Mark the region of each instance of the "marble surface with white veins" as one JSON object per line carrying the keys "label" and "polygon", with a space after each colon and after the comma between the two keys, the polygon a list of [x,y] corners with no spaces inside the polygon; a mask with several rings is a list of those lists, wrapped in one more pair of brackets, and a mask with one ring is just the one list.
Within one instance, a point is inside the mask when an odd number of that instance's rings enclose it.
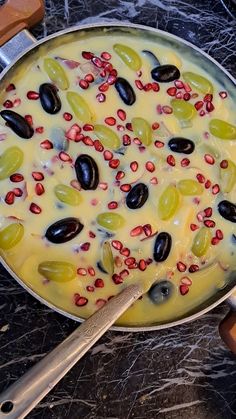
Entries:
{"label": "marble surface with white veins", "polygon": [[[154,333],[128,333],[108,332],[94,347],[27,417],[31,419],[129,419],[133,418],[140,419],[189,419],[230,419],[236,417],[236,359],[221,342],[218,333],[218,324],[227,310],[227,305],[223,304],[197,321],[178,327]],[[235,10],[232,5],[230,15],[220,0],[57,0],[46,0],[46,15],[44,21],[35,28],[33,33],[38,38],[75,24],[116,20],[144,24],[162,29],[183,37],[205,50],[236,76],[236,29]],[[0,275],[0,392],[16,380],[75,329],[76,323],[65,318],[42,305],[19,286],[2,267]]]}

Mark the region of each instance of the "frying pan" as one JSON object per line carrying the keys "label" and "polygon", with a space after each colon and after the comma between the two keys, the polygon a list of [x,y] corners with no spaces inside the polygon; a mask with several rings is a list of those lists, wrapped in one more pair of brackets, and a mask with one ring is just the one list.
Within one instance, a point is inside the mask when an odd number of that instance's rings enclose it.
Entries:
{"label": "frying pan", "polygon": [[[25,58],[38,49],[40,45],[52,42],[59,37],[63,38],[67,34],[74,34],[82,31],[86,32],[90,32],[99,28],[111,31],[120,30],[127,33],[134,33],[151,37],[163,40],[167,45],[171,45],[179,49],[184,48],[188,50],[197,62],[199,62],[204,66],[206,62],[210,70],[229,90],[236,89],[236,81],[223,67],[207,54],[192,44],[171,34],[164,32],[160,30],[140,25],[128,24],[95,24],[69,28],[47,37],[39,41],[34,38],[28,30],[43,18],[44,14],[44,4],[43,0],[8,0],[0,9],[0,64],[5,67],[0,77],[1,84],[4,88],[5,81],[7,77],[17,64],[22,62]],[[206,301],[192,311],[173,321],[166,323],[159,323],[148,325],[142,327],[138,326],[127,327],[121,326],[117,326],[113,328],[114,330],[125,331],[152,331],[178,325],[195,319],[212,309],[227,299],[232,309],[231,313],[227,319],[227,324],[230,325],[230,333],[228,337],[236,347],[236,343],[235,316],[232,308],[236,308],[236,294],[232,295],[236,289],[236,271],[224,288],[219,290]],[[64,311],[54,305],[37,294],[18,277],[1,257],[1,262],[14,279],[31,294],[41,302],[45,304],[54,310],[76,321],[84,320]],[[226,340],[224,325],[222,325],[220,329]]]}

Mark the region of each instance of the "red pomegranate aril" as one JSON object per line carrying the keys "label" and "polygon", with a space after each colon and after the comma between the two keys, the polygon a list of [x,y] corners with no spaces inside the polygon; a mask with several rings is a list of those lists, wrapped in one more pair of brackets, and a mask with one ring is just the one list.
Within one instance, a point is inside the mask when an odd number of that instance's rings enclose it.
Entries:
{"label": "red pomegranate aril", "polygon": [[126,266],[128,266],[133,265],[136,261],[134,257],[130,257],[126,258],[124,262]]}
{"label": "red pomegranate aril", "polygon": [[12,174],[10,177],[10,180],[15,183],[17,183],[23,181],[24,179],[23,175],[18,173],[14,173],[16,174]]}
{"label": "red pomegranate aril", "polygon": [[221,240],[216,237],[213,237],[211,240],[211,244],[213,245],[217,245],[220,241]]}
{"label": "red pomegranate aril", "polygon": [[125,269],[121,271],[120,274],[120,275],[122,279],[126,278],[129,274],[129,271],[126,269]]}
{"label": "red pomegranate aril", "polygon": [[28,91],[27,94],[27,98],[30,100],[37,100],[39,97],[39,93],[35,91]]}
{"label": "red pomegranate aril", "polygon": [[24,116],[25,120],[27,121],[29,125],[33,125],[33,119],[31,115],[28,114]]}
{"label": "red pomegranate aril", "polygon": [[96,288],[103,288],[104,287],[104,283],[103,279],[99,278],[96,279],[94,284]]}
{"label": "red pomegranate aril", "polygon": [[103,307],[107,302],[105,299],[99,298],[101,299],[97,299],[95,305],[96,303],[96,305],[98,308],[99,309]]}
{"label": "red pomegranate aril", "polygon": [[116,123],[116,119],[113,117],[106,117],[104,121],[105,121],[106,124],[110,126],[114,126]]}
{"label": "red pomegranate aril", "polygon": [[40,134],[44,132],[44,127],[40,126],[40,127],[35,128],[35,132]]}
{"label": "red pomegranate aril", "polygon": [[209,154],[205,154],[204,156],[204,160],[207,161],[205,162],[211,165],[213,165],[215,162],[215,160],[213,156]]}
{"label": "red pomegranate aril", "polygon": [[131,139],[129,135],[125,134],[125,136],[124,134],[122,138],[123,142],[123,145],[126,146],[127,146],[131,144]]}
{"label": "red pomegranate aril", "polygon": [[156,148],[163,148],[164,147],[164,143],[162,141],[156,140],[154,144]]}
{"label": "red pomegranate aril", "polygon": [[88,303],[88,299],[84,297],[80,296],[82,297],[78,297],[75,301],[75,305],[77,306],[81,306],[80,307],[84,306]]}
{"label": "red pomegranate aril", "polygon": [[91,238],[95,238],[96,236],[96,234],[94,232],[90,231],[89,232],[89,237]]}
{"label": "red pomegranate aril", "polygon": [[112,243],[112,247],[115,248],[115,249],[120,251],[123,247],[122,243],[121,242],[117,240],[113,240]]}
{"label": "red pomegranate aril", "polygon": [[108,203],[108,208],[112,210],[112,209],[116,209],[118,207],[118,203],[116,201],[112,201]]}
{"label": "red pomegranate aril", "polygon": [[6,87],[5,91],[8,92],[9,92],[16,89],[15,85],[12,83],[11,83]]}
{"label": "red pomegranate aril", "polygon": [[115,256],[114,261],[116,267],[120,268],[121,267],[123,263],[121,258],[119,256]]}
{"label": "red pomegranate aril", "polygon": [[205,117],[205,113],[206,114],[204,110],[202,110],[199,112],[199,116],[203,117],[204,115]]}
{"label": "red pomegranate aril", "polygon": [[24,194],[23,193],[22,189],[18,188],[14,188],[13,191],[13,192],[16,197],[20,197]]}
{"label": "red pomegranate aril", "polygon": [[147,224],[143,225],[143,230],[145,235],[148,237],[152,235],[152,228],[150,224]]}
{"label": "red pomegranate aril", "polygon": [[220,191],[220,186],[218,184],[214,184],[212,187],[212,194],[215,195],[219,193]]}
{"label": "red pomegranate aril", "polygon": [[144,85],[143,88],[144,91],[148,91],[152,90],[152,83],[148,83]]}
{"label": "red pomegranate aril", "polygon": [[222,240],[224,237],[222,230],[218,229],[216,231],[216,237],[220,240]]}
{"label": "red pomegranate aril", "polygon": [[60,161],[61,160],[64,162],[72,162],[72,160],[69,154],[63,151],[62,150],[59,154]]}
{"label": "red pomegranate aril", "polygon": [[120,160],[118,159],[111,159],[109,162],[109,167],[113,169],[119,168],[118,167],[120,164]]}
{"label": "red pomegranate aril", "polygon": [[11,205],[13,204],[15,199],[15,195],[13,191],[9,191],[9,193],[8,191],[5,197],[5,200],[6,204]]}
{"label": "red pomegranate aril", "polygon": [[196,216],[199,222],[202,222],[204,220],[205,216],[205,212],[203,211],[199,211]]}
{"label": "red pomegranate aril", "polygon": [[190,225],[190,229],[193,231],[197,230],[199,227],[200,226],[195,225],[197,224],[191,223]]}
{"label": "red pomegranate aril", "polygon": [[37,204],[33,203],[31,203],[29,209],[32,213],[36,214],[40,214],[42,211],[42,209]]}
{"label": "red pomegranate aril", "polygon": [[37,183],[35,186],[35,190],[36,194],[40,196],[41,195],[45,192],[45,191],[44,187],[42,183]]}
{"label": "red pomegranate aril", "polygon": [[205,216],[207,217],[211,217],[212,216],[212,212],[213,212],[211,207],[208,207],[204,209]]}
{"label": "red pomegranate aril", "polygon": [[142,80],[135,80],[135,84],[136,86],[139,90],[143,90],[144,86],[142,82],[140,81]]}
{"label": "red pomegranate aril", "polygon": [[106,92],[109,88],[109,84],[105,82],[106,83],[101,84],[98,89],[99,89],[100,92]]}
{"label": "red pomegranate aril", "polygon": [[132,132],[133,132],[132,124],[128,122],[127,124],[126,122],[126,129]]}
{"label": "red pomegranate aril", "polygon": [[191,161],[187,158],[183,158],[181,161],[181,165],[182,167],[186,167],[189,166],[190,162]]}
{"label": "red pomegranate aril", "polygon": [[183,82],[180,80],[175,80],[174,83],[177,88],[178,89],[182,89],[184,86]]}
{"label": "red pomegranate aril", "polygon": [[192,89],[188,83],[183,83],[183,86],[186,92],[188,92],[188,93],[192,91]]}
{"label": "red pomegranate aril", "polygon": [[118,180],[118,181],[125,177],[125,173],[122,171],[118,171],[116,175],[116,180]]}
{"label": "red pomegranate aril", "polygon": [[174,165],[175,167],[175,159],[173,155],[168,155],[166,160],[169,165],[173,167]]}
{"label": "red pomegranate aril", "polygon": [[105,150],[103,154],[105,160],[107,161],[112,159],[113,157],[113,153],[108,150]]}
{"label": "red pomegranate aril", "polygon": [[99,186],[99,188],[103,190],[107,190],[108,188],[108,183],[104,182],[100,182],[98,186]]}
{"label": "red pomegranate aril", "polygon": [[138,169],[138,162],[136,161],[134,161],[130,163],[130,167],[133,172],[136,172]]}
{"label": "red pomegranate aril", "polygon": [[53,148],[53,143],[50,141],[46,139],[47,140],[45,140],[40,143],[40,147],[44,149],[47,149],[48,150]]}
{"label": "red pomegranate aril", "polygon": [[157,130],[160,126],[161,125],[157,122],[154,122],[152,125],[152,130]]}
{"label": "red pomegranate aril", "polygon": [[152,173],[153,172],[155,171],[155,166],[153,162],[149,161],[147,161],[145,165],[146,170]]}
{"label": "red pomegranate aril", "polygon": [[82,56],[84,59],[91,60],[94,56],[94,54],[90,52],[86,51],[82,51]]}
{"label": "red pomegranate aril", "polygon": [[192,285],[192,281],[189,277],[185,276],[181,278],[181,284],[184,284],[190,286]]}
{"label": "red pomegranate aril", "polygon": [[214,228],[215,226],[215,222],[212,220],[205,220],[204,223],[205,226],[209,228]]}
{"label": "red pomegranate aril", "polygon": [[38,181],[42,181],[44,178],[44,176],[42,172],[38,172],[34,171],[33,173],[32,171],[32,176],[34,180]]}
{"label": "red pomegranate aril", "polygon": [[204,175],[203,175],[199,173],[196,175],[196,177],[199,183],[204,183],[205,182],[205,178]]}
{"label": "red pomegranate aril", "polygon": [[93,267],[89,267],[88,270],[89,275],[91,276],[95,276],[95,271]]}
{"label": "red pomegranate aril", "polygon": [[177,98],[175,99],[183,99],[183,93],[181,92],[177,92],[175,97]]}
{"label": "red pomegranate aril", "polygon": [[137,269],[138,267],[138,263],[136,262],[128,266],[128,269],[131,269],[129,270],[133,269]]}
{"label": "red pomegranate aril", "polygon": [[129,257],[130,255],[130,248],[129,250],[126,246],[124,249],[123,247],[120,251],[120,254],[126,257]]}
{"label": "red pomegranate aril", "polygon": [[162,110],[164,114],[172,114],[173,112],[173,111],[172,107],[171,107],[167,105],[163,106],[162,105]]}
{"label": "red pomegranate aril", "polygon": [[81,276],[86,276],[87,274],[87,270],[84,268],[78,268],[77,270],[77,274]]}
{"label": "red pomegranate aril", "polygon": [[177,264],[177,268],[179,271],[180,272],[185,272],[187,267],[186,266],[183,262],[179,261]]}
{"label": "red pomegranate aril", "polygon": [[219,91],[219,96],[223,99],[227,98],[228,95],[226,91],[221,91],[220,93]]}
{"label": "red pomegranate aril", "polygon": [[91,83],[94,82],[94,78],[93,74],[89,73],[87,74],[86,74],[84,78],[87,82]]}
{"label": "red pomegranate aril", "polygon": [[224,169],[226,169],[228,166],[228,161],[226,160],[222,160],[220,163],[220,167]]}
{"label": "red pomegranate aril", "polygon": [[125,121],[126,119],[126,112],[122,109],[118,109],[117,111],[117,115],[121,121]]}
{"label": "red pomegranate aril", "polygon": [[147,266],[146,261],[143,259],[142,258],[139,262],[138,266],[139,268],[139,270],[144,271],[146,270]]}
{"label": "red pomegranate aril", "polygon": [[208,179],[205,183],[205,188],[208,189],[211,187],[211,181]]}
{"label": "red pomegranate aril", "polygon": [[96,67],[101,68],[103,67],[103,63],[101,59],[98,57],[95,56],[91,58],[91,60]]}
{"label": "red pomegranate aril", "polygon": [[21,103],[21,99],[20,98],[16,98],[13,102],[13,106],[16,107],[18,107]]}
{"label": "red pomegranate aril", "polygon": [[93,139],[92,141],[91,137],[87,136],[85,136],[82,140],[83,143],[88,146],[93,146],[94,144]]}
{"label": "red pomegranate aril", "polygon": [[102,93],[100,93],[96,95],[96,100],[97,98],[98,102],[103,103],[101,102],[105,102],[106,98],[106,96]]}
{"label": "red pomegranate aril", "polygon": [[186,93],[188,92],[184,93],[183,98],[185,101],[189,101],[191,97],[190,93]]}
{"label": "red pomegranate aril", "polygon": [[206,108],[207,112],[211,112],[215,109],[214,105],[210,102],[207,102],[206,104]]}
{"label": "red pomegranate aril", "polygon": [[131,189],[131,185],[129,184],[124,184],[120,186],[120,190],[124,192],[129,192]]}
{"label": "red pomegranate aril", "polygon": [[154,92],[158,92],[160,89],[160,87],[158,83],[157,82],[153,82],[152,85],[152,89]]}
{"label": "red pomegranate aril", "polygon": [[86,242],[80,245],[80,249],[83,251],[88,251],[90,247],[90,243],[88,242]]}
{"label": "red pomegranate aril", "polygon": [[101,58],[105,60],[108,60],[108,62],[111,58],[111,54],[109,52],[105,51],[101,53]]}
{"label": "red pomegranate aril", "polygon": [[195,264],[191,264],[193,265],[190,265],[189,270],[190,273],[193,273],[198,271],[199,270],[199,266]]}
{"label": "red pomegranate aril", "polygon": [[135,237],[141,235],[143,232],[143,227],[141,226],[137,226],[130,231],[130,235],[131,237]]}
{"label": "red pomegranate aril", "polygon": [[13,107],[13,102],[10,100],[6,100],[3,104],[4,107],[8,109]]}
{"label": "red pomegranate aril", "polygon": [[197,101],[194,105],[194,106],[197,111],[201,109],[204,105],[204,102],[202,101]]}
{"label": "red pomegranate aril", "polygon": [[133,142],[137,145],[141,145],[142,143],[140,139],[136,137],[133,139]]}
{"label": "red pomegranate aril", "polygon": [[123,279],[120,275],[116,274],[113,274],[112,277],[113,282],[118,285],[119,284],[123,283]]}
{"label": "red pomegranate aril", "polygon": [[94,140],[94,144],[93,144],[96,151],[101,152],[105,151],[104,150],[104,147],[100,141],[98,140]]}
{"label": "red pomegranate aril", "polygon": [[110,85],[116,84],[115,83],[117,78],[114,76],[110,74],[107,79],[107,83]]}
{"label": "red pomegranate aril", "polygon": [[185,284],[181,284],[179,288],[180,292],[180,293],[182,296],[186,295],[189,291],[189,286]]}
{"label": "red pomegranate aril", "polygon": [[81,79],[79,82],[79,86],[83,89],[88,89],[89,85],[89,82],[84,79]]}
{"label": "red pomegranate aril", "polygon": [[91,124],[86,124],[83,126],[83,130],[87,132],[88,131],[93,131],[94,130],[94,126]]}
{"label": "red pomegranate aril", "polygon": [[177,89],[176,87],[171,87],[167,89],[167,93],[168,95],[173,97],[174,96],[176,95]]}
{"label": "red pomegranate aril", "polygon": [[213,95],[208,93],[208,94],[205,95],[203,99],[204,102],[212,102],[213,98]]}
{"label": "red pomegranate aril", "polygon": [[92,286],[90,285],[86,287],[86,290],[89,292],[94,292],[95,288]]}
{"label": "red pomegranate aril", "polygon": [[150,179],[150,183],[153,185],[157,185],[158,183],[158,181],[157,177],[153,177]]}

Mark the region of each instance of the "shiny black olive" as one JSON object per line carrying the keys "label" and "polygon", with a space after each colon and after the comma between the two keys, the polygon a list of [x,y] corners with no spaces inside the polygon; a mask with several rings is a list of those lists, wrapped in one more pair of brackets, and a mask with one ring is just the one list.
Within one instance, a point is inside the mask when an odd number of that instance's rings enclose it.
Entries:
{"label": "shiny black olive", "polygon": [[97,188],[99,181],[99,174],[98,167],[94,159],[90,156],[86,154],[80,154],[82,155],[78,156],[75,162],[75,169],[77,178],[81,186],[84,190],[94,190]]}
{"label": "shiny black olive", "polygon": [[172,295],[174,290],[174,285],[170,281],[164,280],[153,285],[148,292],[148,295],[151,300],[154,304],[162,304],[166,302]]}
{"label": "shiny black olive", "polygon": [[166,232],[162,232],[157,235],[154,246],[153,257],[156,262],[162,262],[166,260],[169,255],[171,249],[172,243],[172,239],[170,234]]}
{"label": "shiny black olive", "polygon": [[57,221],[48,227],[45,236],[49,241],[53,243],[58,244],[64,243],[69,241],[76,237],[82,230],[84,226],[83,225],[79,220],[79,219],[72,217],[68,217]]}
{"label": "shiny black olive", "polygon": [[0,114],[5,121],[6,121],[8,125],[12,130],[12,131],[20,137],[25,139],[29,139],[33,136],[34,132],[34,131],[31,125],[26,121],[24,117],[23,117],[19,114],[13,111],[9,110],[4,110],[0,112]]}
{"label": "shiny black olive", "polygon": [[221,216],[227,220],[232,222],[235,223],[236,223],[236,205],[227,200],[222,200],[218,205],[218,210]]}
{"label": "shiny black olive", "polygon": [[147,56],[151,59],[153,65],[158,66],[160,66],[160,62],[159,61],[154,53],[148,50],[142,50],[142,53]]}
{"label": "shiny black olive", "polygon": [[164,65],[163,65],[155,67],[151,72],[151,75],[154,80],[158,82],[170,82],[180,78],[180,72],[178,68],[174,65],[168,64]]}
{"label": "shiny black olive", "polygon": [[168,145],[171,150],[171,151],[179,153],[190,154],[194,151],[195,147],[195,145],[193,141],[186,138],[180,137],[175,137],[171,139],[170,139],[168,143]]}
{"label": "shiny black olive", "polygon": [[130,106],[134,104],[136,100],[136,96],[134,91],[132,87],[129,82],[125,79],[120,77],[116,78],[115,87],[120,97],[125,104]]}
{"label": "shiny black olive", "polygon": [[61,101],[59,97],[57,92],[57,88],[52,84],[48,83],[44,83],[40,85],[39,90],[39,95],[40,101],[42,106],[45,111],[46,112],[50,114],[55,114],[59,112],[61,108]]}
{"label": "shiny black olive", "polygon": [[126,205],[131,209],[136,209],[140,208],[144,205],[147,200],[149,195],[149,191],[147,186],[146,185],[142,183],[138,183],[130,190],[126,197]]}

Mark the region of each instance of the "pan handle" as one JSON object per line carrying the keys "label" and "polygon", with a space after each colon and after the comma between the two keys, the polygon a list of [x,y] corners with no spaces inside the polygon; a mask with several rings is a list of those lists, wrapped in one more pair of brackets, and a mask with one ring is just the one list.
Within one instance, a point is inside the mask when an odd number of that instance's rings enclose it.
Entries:
{"label": "pan handle", "polygon": [[229,298],[227,301],[229,304],[231,308],[227,315],[226,316],[221,322],[219,326],[219,332],[221,337],[224,342],[235,355],[236,353],[236,292],[234,292]]}

